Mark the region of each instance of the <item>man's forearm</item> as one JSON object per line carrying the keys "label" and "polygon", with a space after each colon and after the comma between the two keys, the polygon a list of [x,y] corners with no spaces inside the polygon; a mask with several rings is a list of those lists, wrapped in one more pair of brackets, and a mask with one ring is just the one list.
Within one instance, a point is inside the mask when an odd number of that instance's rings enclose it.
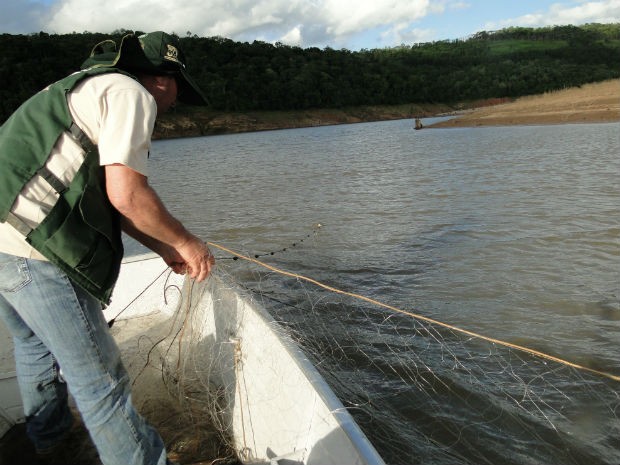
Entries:
{"label": "man's forearm", "polygon": [[149,241],[153,244],[160,242],[169,246],[178,247],[191,238],[192,236],[179,221],[170,214],[154,190],[148,185],[146,177],[126,167],[114,165],[106,168],[106,180],[108,196],[112,204],[122,216],[124,230],[133,237],[140,241]]}
{"label": "man's forearm", "polygon": [[168,265],[176,272],[187,272],[191,277],[200,281],[205,279],[209,274],[214,262],[214,258],[204,241],[187,231],[183,225],[169,213],[153,189],[148,185],[147,178],[141,174],[124,165],[115,164],[105,166],[106,182],[106,189],[110,202],[121,214],[123,227],[126,232],[162,256]]}
{"label": "man's forearm", "polygon": [[126,231],[137,239],[142,241],[144,240],[154,245],[161,243],[173,247],[177,247],[189,239],[191,235],[180,222],[169,213],[153,190],[149,188],[148,189],[135,194],[133,202],[125,207],[122,211],[119,210],[123,218],[123,225]]}
{"label": "man's forearm", "polygon": [[125,217],[121,215],[121,222],[122,230],[131,237],[150,249],[158,253],[164,247],[164,243],[140,231],[134,226],[132,222]]}

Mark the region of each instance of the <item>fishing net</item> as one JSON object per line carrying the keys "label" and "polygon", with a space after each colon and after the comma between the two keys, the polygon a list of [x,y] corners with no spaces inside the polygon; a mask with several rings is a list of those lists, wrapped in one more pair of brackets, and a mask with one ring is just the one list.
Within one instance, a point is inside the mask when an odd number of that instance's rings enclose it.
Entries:
{"label": "fishing net", "polygon": [[465,333],[456,328],[421,320],[408,312],[400,313],[366,301],[355,295],[346,295],[296,276],[289,276],[256,263],[219,260],[218,271],[223,280],[242,284],[248,296],[267,309],[289,336],[300,345],[362,428],[388,464],[482,464],[528,464],[551,463],[576,464],[611,464],[620,462],[619,381],[597,372],[596,360],[583,360],[584,369],[533,353]]}
{"label": "fishing net", "polygon": [[[213,364],[219,363],[216,353],[205,346],[202,325],[207,309],[197,303],[205,292],[205,285],[198,286],[194,293],[194,282],[169,279],[173,276],[168,269],[166,279],[161,278],[151,284],[155,293],[163,293],[167,303],[172,302],[173,313],[160,312],[156,307],[154,313],[115,321],[112,330],[121,350],[124,362],[133,381],[132,391],[136,407],[158,431],[166,444],[169,458],[183,464],[239,464],[230,434],[229,421],[223,412],[230,400],[226,400],[222,381],[212,382]],[[122,311],[143,305],[140,296]]]}
{"label": "fishing net", "polygon": [[[124,349],[139,354],[131,366],[142,412],[161,430],[172,452],[177,453],[183,463],[194,463],[207,458],[233,463],[241,448],[230,440],[231,418],[227,415],[235,393],[234,376],[225,376],[231,369],[231,348],[222,353],[204,334],[204,321],[209,318],[199,304],[205,293],[217,295],[215,303],[221,312],[233,307],[230,295],[240,295],[265,308],[276,321],[275,330],[299,344],[388,464],[612,464],[620,462],[619,381],[598,367],[596,359],[579,361],[583,368],[555,358],[562,354],[539,354],[502,341],[487,339],[411,312],[376,303],[370,299],[317,282],[273,266],[284,266],[294,253],[239,254],[217,251],[220,256],[214,278],[202,284],[186,281],[183,287],[167,285],[166,293],[178,293],[179,306],[170,319],[150,326],[148,336],[140,336]],[[153,379],[165,386],[165,397]]]}

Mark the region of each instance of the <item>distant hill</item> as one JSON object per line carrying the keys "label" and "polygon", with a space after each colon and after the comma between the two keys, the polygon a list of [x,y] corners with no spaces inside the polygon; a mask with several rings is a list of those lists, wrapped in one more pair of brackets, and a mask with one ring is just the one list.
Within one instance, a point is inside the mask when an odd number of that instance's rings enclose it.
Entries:
{"label": "distant hill", "polygon": [[[415,44],[389,48],[357,51],[294,47],[281,44],[236,42],[222,37],[199,37],[190,33],[180,39],[188,56],[189,70],[208,96],[212,111],[227,112],[321,109],[337,109],[363,105],[444,104],[494,98],[515,98],[620,77],[620,23],[538,28],[510,28],[497,31],[482,31],[467,39]],[[43,32],[29,35],[0,34],[0,48],[3,52],[0,58],[0,122],[4,121],[18,105],[43,87],[77,69],[96,42],[110,37],[120,40],[126,31],[120,30],[112,34],[89,33],[54,35]]]}

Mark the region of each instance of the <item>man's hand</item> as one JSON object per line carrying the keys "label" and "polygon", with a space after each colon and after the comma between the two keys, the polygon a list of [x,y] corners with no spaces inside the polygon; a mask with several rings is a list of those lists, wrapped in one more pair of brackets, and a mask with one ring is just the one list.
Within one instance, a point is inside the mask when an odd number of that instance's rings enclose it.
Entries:
{"label": "man's hand", "polygon": [[[187,266],[180,254],[172,247],[152,240],[147,246],[158,253],[163,259],[166,264],[177,274],[186,274]],[[146,245],[148,238],[133,237]],[[126,230],[124,231],[131,235],[131,233]]]}
{"label": "man's hand", "polygon": [[215,263],[215,259],[211,252],[205,243],[198,238],[194,236],[192,238],[175,249],[182,261],[178,262],[173,261],[174,266],[169,264],[174,271],[178,272],[179,267],[188,273],[190,277],[200,282],[207,278],[211,271]]}

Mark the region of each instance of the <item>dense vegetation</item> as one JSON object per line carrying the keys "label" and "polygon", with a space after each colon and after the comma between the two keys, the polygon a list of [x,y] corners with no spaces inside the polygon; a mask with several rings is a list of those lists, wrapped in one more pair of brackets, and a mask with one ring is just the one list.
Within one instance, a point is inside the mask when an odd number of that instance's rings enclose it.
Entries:
{"label": "dense vegetation", "polygon": [[[526,95],[579,85],[620,76],[620,24],[591,24],[580,27],[562,26],[543,28],[511,28],[490,32],[480,32],[465,40],[442,41],[379,49],[356,51],[297,47],[263,42],[242,43],[219,37],[200,38],[188,31],[181,41],[188,57],[190,72],[205,91],[213,109],[223,111],[280,110],[414,103],[452,103],[461,101]],[[118,39],[127,31],[119,30],[112,34],[82,33],[51,35],[43,32],[29,35],[0,34],[0,82],[0,122],[5,120],[20,103],[46,85],[77,69],[95,43],[110,37]]]}

